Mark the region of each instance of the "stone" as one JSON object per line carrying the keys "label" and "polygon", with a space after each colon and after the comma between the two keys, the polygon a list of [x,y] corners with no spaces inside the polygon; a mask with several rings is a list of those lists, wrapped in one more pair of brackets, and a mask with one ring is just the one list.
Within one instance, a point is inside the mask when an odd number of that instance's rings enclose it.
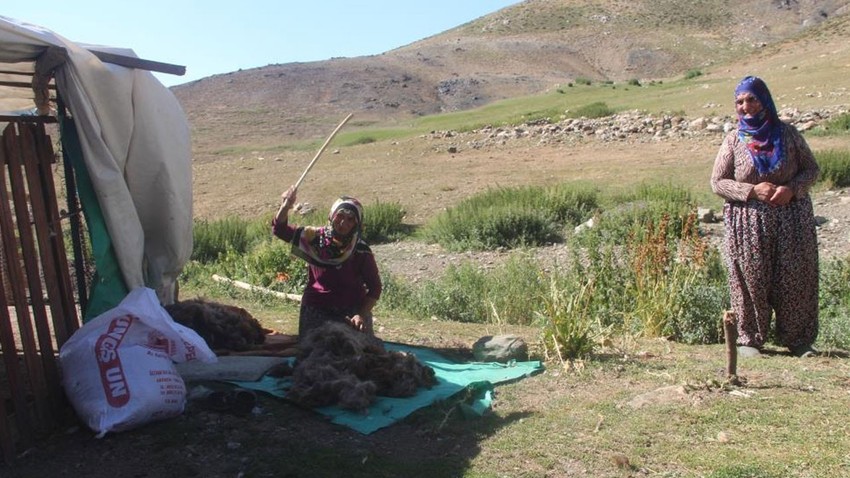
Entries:
{"label": "stone", "polygon": [[488,336],[482,337],[475,342],[472,348],[473,355],[476,361],[485,362],[497,362],[506,363],[512,360],[521,361],[528,360],[528,347],[525,341],[521,337],[514,335],[498,335],[496,336]]}

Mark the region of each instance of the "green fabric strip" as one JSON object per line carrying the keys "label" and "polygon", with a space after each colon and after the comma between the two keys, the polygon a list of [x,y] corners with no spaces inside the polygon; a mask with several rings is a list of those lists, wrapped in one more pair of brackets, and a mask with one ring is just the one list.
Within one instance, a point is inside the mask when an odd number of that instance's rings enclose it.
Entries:
{"label": "green fabric strip", "polygon": [[86,310],[82,312],[84,323],[119,304],[129,292],[118,264],[113,245],[105,224],[103,214],[83,159],[82,149],[73,119],[60,117],[61,136],[65,159],[70,161],[74,170],[77,188],[91,244],[91,250],[95,265],[95,274],[91,282]]}

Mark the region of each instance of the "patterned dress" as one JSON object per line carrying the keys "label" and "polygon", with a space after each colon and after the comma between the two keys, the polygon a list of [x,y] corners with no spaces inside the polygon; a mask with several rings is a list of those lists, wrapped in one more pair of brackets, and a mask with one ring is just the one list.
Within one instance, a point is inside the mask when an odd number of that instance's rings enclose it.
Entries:
{"label": "patterned dress", "polygon": [[[767,341],[773,312],[776,320],[776,337],[781,345],[791,348],[812,345],[818,334],[818,249],[813,207],[808,191],[819,175],[819,168],[804,138],[795,128],[783,123],[782,130],[785,159],[778,169],[763,176],[758,172],[745,146],[733,130],[724,140],[715,161],[711,181],[712,190],[726,200],[724,208],[725,235],[723,253],[728,273],[732,309],[738,314],[738,344],[760,348]],[[748,197],[755,184],[762,182],[788,186],[795,193],[791,202],[783,206],[774,206]]]}

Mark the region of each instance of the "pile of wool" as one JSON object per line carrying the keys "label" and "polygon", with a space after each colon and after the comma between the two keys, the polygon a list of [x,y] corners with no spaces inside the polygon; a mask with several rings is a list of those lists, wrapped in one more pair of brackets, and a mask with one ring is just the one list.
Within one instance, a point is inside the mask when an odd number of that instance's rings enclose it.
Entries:
{"label": "pile of wool", "polygon": [[196,331],[206,342],[209,347],[215,351],[243,351],[250,350],[264,343],[267,331],[260,324],[249,312],[242,308],[201,299],[192,299],[168,305],[164,307],[175,321]]}
{"label": "pile of wool", "polygon": [[392,397],[407,397],[415,395],[419,387],[430,388],[437,383],[434,370],[418,361],[415,355],[399,351],[387,351],[381,340],[374,336],[360,332],[347,325],[339,323],[328,323],[311,331],[299,342],[299,353],[292,374],[293,384],[287,394],[288,399],[307,407],[337,405],[345,409],[363,412],[373,403],[378,395]]}

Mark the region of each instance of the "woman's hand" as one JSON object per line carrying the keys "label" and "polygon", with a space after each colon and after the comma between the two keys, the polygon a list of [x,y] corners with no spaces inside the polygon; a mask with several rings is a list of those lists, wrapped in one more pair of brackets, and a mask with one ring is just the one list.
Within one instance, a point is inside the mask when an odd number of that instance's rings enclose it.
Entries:
{"label": "woman's hand", "polygon": [[751,191],[750,196],[751,199],[756,199],[760,201],[772,204],[772,199],[776,193],[777,188],[773,183],[767,182],[763,182],[755,185]]}
{"label": "woman's hand", "polygon": [[291,185],[281,196],[281,209],[289,211],[294,205],[296,200],[296,190],[294,185]]}
{"label": "woman's hand", "polygon": [[354,329],[362,332],[366,330],[366,322],[362,316],[357,314],[350,318],[349,317],[349,322]]}
{"label": "woman's hand", "polygon": [[791,188],[784,186],[778,186],[775,190],[769,201],[772,205],[781,206],[788,204],[793,198],[794,194]]}

